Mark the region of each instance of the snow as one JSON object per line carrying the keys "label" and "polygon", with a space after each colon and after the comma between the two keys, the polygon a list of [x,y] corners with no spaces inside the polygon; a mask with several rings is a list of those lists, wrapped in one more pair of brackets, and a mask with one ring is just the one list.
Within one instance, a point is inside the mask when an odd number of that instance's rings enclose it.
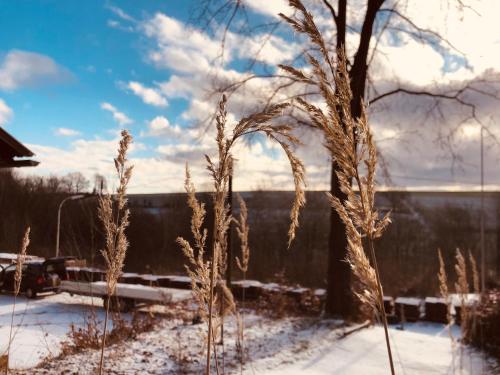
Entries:
{"label": "snow", "polygon": [[425,303],[435,304],[440,303],[446,303],[446,300],[444,298],[432,297],[426,297],[425,299]]}
{"label": "snow", "polygon": [[162,278],[165,278],[166,276],[157,275],[149,274],[143,274],[139,276],[144,280],[151,281],[157,281]]}
{"label": "snow", "polygon": [[422,305],[423,300],[419,298],[409,297],[398,297],[397,299],[396,297],[395,303],[400,304],[416,306],[418,306]]}
{"label": "snow", "polygon": [[262,283],[256,280],[240,280],[238,281],[233,281],[232,284],[235,285],[239,285],[244,288],[253,287],[262,287],[263,285]]}
{"label": "snow", "polygon": [[[36,365],[47,356],[57,356],[60,351],[62,342],[67,339],[67,333],[69,332],[71,323],[78,327],[83,325],[90,309],[94,306],[102,306],[102,300],[98,298],[84,297],[80,296],[71,297],[66,294],[58,294],[32,300],[19,296],[16,300],[13,334],[13,339],[10,354],[10,366],[14,368],[29,368]],[[0,353],[5,352],[8,342],[14,297],[9,295],[0,295]],[[103,309],[96,309],[97,318],[102,321],[104,316]]]}
{"label": "snow", "polygon": [[70,266],[65,268],[69,271],[73,271],[77,272],[79,271],[98,272],[104,272],[103,270],[98,268],[92,267],[82,267],[74,266]]}
{"label": "snow", "polygon": [[[152,301],[162,303],[167,303],[173,301],[179,301],[191,298],[192,291],[175,289],[171,288],[151,287],[138,284],[131,284],[117,283],[115,293],[117,296],[135,299],[143,301]],[[88,283],[89,282],[61,281],[61,290],[77,294],[102,296],[106,294],[107,290],[106,282],[101,281]]]}
{"label": "snow", "polygon": [[[309,358],[275,370],[264,372],[268,374],[278,375],[311,374],[317,375],[324,374],[388,374],[388,360],[384,337],[383,327],[372,327],[353,334],[332,344],[325,343],[325,350],[320,350]],[[424,334],[420,332],[400,331],[391,329],[390,334],[396,373],[407,374],[446,374],[451,373],[452,366],[452,359],[450,339],[433,335],[428,333]],[[482,358],[475,352],[467,352],[463,364],[463,374],[473,373],[482,367]],[[458,369],[458,360],[455,365]],[[473,370],[469,373],[471,366]]]}
{"label": "snow", "polygon": [[131,277],[137,277],[141,276],[137,273],[125,272],[127,273],[123,273],[122,272],[121,277],[126,277],[124,278]]}
{"label": "snow", "polygon": [[169,276],[169,278],[171,281],[184,282],[189,282],[190,284],[191,280],[190,277],[186,276]]}
{"label": "snow", "polygon": [[[13,253],[0,253],[0,259],[3,263],[10,264],[17,260],[17,254]],[[46,260],[44,258],[32,255],[26,255],[25,258],[28,261],[42,261]]]}
{"label": "snow", "polygon": [[[298,374],[314,375],[345,374],[388,374],[388,363],[383,328],[379,326],[364,328],[345,336],[346,329],[340,321],[324,320],[308,318],[287,318],[275,320],[247,311],[244,317],[245,327],[245,344],[249,360],[243,370],[243,374],[293,375]],[[161,374],[202,373],[205,361],[203,340],[207,324],[191,324],[179,314],[177,318],[162,320],[154,331],[141,334],[134,340],[112,346],[106,350],[106,371],[115,374]],[[461,371],[459,371],[459,349],[457,343],[453,352],[447,329],[443,324],[425,323],[405,324],[405,331],[390,327],[390,337],[397,374],[453,374],[453,365],[459,374],[495,373],[487,370],[496,362],[467,347],[464,352]],[[55,373],[93,374],[100,352],[93,350],[68,356],[58,361],[50,362],[42,368],[28,370],[30,374]],[[225,324],[226,374],[239,374],[240,370],[235,349],[235,319],[229,317]],[[459,335],[459,329],[456,325],[452,330],[455,336]],[[222,349],[218,345],[219,357]]]}
{"label": "snow", "polygon": [[[479,294],[469,293],[471,294],[465,294],[464,296],[465,304],[470,305],[479,302],[480,296]],[[450,294],[450,298],[454,306],[460,306],[462,302],[461,301],[461,295],[459,294]]]}
{"label": "snow", "polygon": [[327,289],[315,289],[314,291],[314,295],[318,297],[321,297],[326,296],[327,291],[325,290]]}
{"label": "snow", "polygon": [[[244,344],[248,359],[243,374],[293,375],[362,374],[388,374],[388,363],[383,328],[379,326],[364,328],[360,326],[345,326],[342,321],[314,318],[296,317],[273,319],[246,308],[243,315],[245,340]],[[89,350],[44,362],[43,367],[33,368],[46,357],[54,358],[60,353],[61,343],[66,340],[70,324],[83,325],[88,314],[94,305],[98,320],[102,322],[104,314],[101,298],[73,296],[63,293],[33,300],[18,296],[14,324],[15,335],[11,352],[11,365],[17,369],[19,374],[75,373],[82,374],[93,374],[98,361],[99,351]],[[140,334],[132,340],[114,345],[106,349],[106,373],[121,374],[161,374],[202,373],[205,359],[203,338],[207,329],[206,324],[191,324],[197,308],[189,298],[192,292],[185,290],[172,290],[174,301],[182,301],[168,306],[154,306],[156,312],[165,314],[153,331]],[[491,367],[497,365],[495,361],[470,348],[465,348],[460,372],[459,345],[458,340],[452,347],[447,326],[436,323],[419,322],[404,324],[404,331],[390,325],[389,333],[397,374],[453,374],[453,366],[458,374],[495,374]],[[235,344],[237,327],[235,318],[231,317],[225,320],[225,352],[226,374],[238,374],[240,370]],[[2,295],[0,299],[0,353],[6,349],[14,297]],[[455,324],[452,328],[453,337],[459,339],[461,329]],[[149,287],[132,285],[136,291]],[[223,349],[218,345],[219,356]]]}

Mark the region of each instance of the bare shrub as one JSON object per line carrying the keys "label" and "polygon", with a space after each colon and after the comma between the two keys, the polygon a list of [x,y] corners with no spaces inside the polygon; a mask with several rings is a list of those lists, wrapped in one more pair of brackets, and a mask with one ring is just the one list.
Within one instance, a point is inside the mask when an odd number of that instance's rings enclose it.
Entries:
{"label": "bare shrub", "polygon": [[482,294],[481,299],[474,312],[474,316],[480,329],[470,331],[468,341],[477,348],[486,351],[500,360],[500,289],[491,289]]}
{"label": "bare shrub", "polygon": [[[62,352],[61,357],[66,355],[80,352],[86,349],[101,349],[102,337],[103,333],[100,328],[100,322],[93,308],[90,309],[85,318],[85,321],[82,327],[76,327],[72,322],[68,336],[69,340],[64,342],[62,346]],[[125,319],[118,313],[113,314],[112,320],[113,324],[112,330],[107,335],[106,342],[108,346],[122,341],[136,338],[141,333],[150,331],[155,327],[157,320],[153,314],[147,313],[146,314],[134,312],[130,319]]]}
{"label": "bare shrub", "polygon": [[[82,327],[76,327],[73,322],[70,325],[70,332],[68,333],[69,343],[65,343],[63,352],[76,351],[89,348],[92,349],[96,349],[100,348],[102,337],[102,333],[99,327],[100,323],[94,309],[90,309],[89,313],[85,316],[85,321]],[[72,350],[69,350],[71,346]]]}

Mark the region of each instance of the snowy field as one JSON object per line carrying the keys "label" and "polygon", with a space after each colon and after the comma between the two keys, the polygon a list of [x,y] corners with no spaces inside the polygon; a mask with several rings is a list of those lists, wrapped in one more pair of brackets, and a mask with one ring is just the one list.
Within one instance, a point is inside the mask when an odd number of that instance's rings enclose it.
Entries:
{"label": "snowy field", "polygon": [[[387,358],[382,327],[364,328],[344,337],[345,329],[336,321],[302,318],[271,319],[249,312],[245,316],[245,346],[248,359],[242,371],[246,374],[294,375],[299,374],[388,374]],[[67,338],[70,322],[81,326],[92,305],[97,306],[98,319],[103,319],[102,303],[100,299],[87,297],[72,297],[64,293],[30,301],[20,297],[16,306],[12,363],[19,374],[38,374],[67,373],[90,374],[94,372],[98,359],[98,352],[93,350],[67,356],[56,361],[47,361],[41,368],[32,368],[44,358],[58,356],[60,348],[60,343]],[[204,359],[203,336],[206,330],[205,324],[191,324],[189,311],[183,314],[179,308],[172,318],[163,318],[154,331],[140,334],[137,339],[112,346],[106,350],[106,372],[112,374],[194,374],[203,372]],[[461,370],[458,346],[453,353],[447,330],[442,324],[422,323],[406,324],[403,331],[393,326],[390,331],[397,374],[494,374],[496,362],[467,347],[463,355]],[[241,373],[240,366],[235,348],[235,319],[229,319],[225,326],[225,374]],[[0,350],[7,344],[13,297],[0,295]],[[458,337],[459,331],[455,325],[453,333]],[[219,346],[219,357],[223,350]]]}

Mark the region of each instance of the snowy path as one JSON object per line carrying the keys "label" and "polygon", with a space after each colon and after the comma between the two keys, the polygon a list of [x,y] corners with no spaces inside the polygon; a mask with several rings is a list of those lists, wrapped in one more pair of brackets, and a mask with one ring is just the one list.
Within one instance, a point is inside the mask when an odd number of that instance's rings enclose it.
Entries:
{"label": "snowy path", "polygon": [[[383,327],[372,327],[355,333],[343,339],[330,343],[309,358],[275,370],[263,370],[257,372],[262,374],[283,375],[308,374],[312,375],[333,374],[388,374],[387,352],[384,337]],[[408,328],[418,332],[402,331],[391,329],[390,331],[396,374],[453,374],[453,364],[451,347],[449,337],[441,337],[436,334],[442,330],[440,325],[414,325]],[[462,374],[481,374],[483,365],[481,356],[475,352],[467,352],[464,356]],[[460,373],[458,354],[455,360],[456,373]],[[419,328],[424,328],[421,332]]]}

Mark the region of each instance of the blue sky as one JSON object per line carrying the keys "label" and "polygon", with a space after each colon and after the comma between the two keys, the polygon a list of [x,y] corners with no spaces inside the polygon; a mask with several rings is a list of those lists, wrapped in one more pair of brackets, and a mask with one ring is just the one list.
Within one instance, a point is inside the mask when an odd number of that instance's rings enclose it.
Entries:
{"label": "blue sky", "polygon": [[[65,74],[55,83],[45,82],[2,92],[1,96],[15,112],[7,130],[27,143],[38,143],[59,147],[68,147],[68,137],[53,136],[57,128],[67,128],[80,132],[83,137],[109,137],[109,131],[117,128],[110,113],[100,109],[101,102],[109,102],[135,121],[131,132],[137,132],[145,120],[161,114],[175,122],[185,105],[184,100],[174,100],[167,108],[157,108],[144,104],[133,95],[119,87],[120,83],[132,81],[150,82],[168,78],[168,71],[160,71],[144,61],[141,51],[147,42],[140,35],[108,26],[110,21],[123,22],[116,12],[112,3],[105,4],[101,1],[86,1],[82,8],[82,1],[3,1],[0,12],[0,23],[4,32],[0,33],[0,50],[4,58],[8,51],[18,50],[41,54],[53,59]],[[141,1],[141,9],[134,8],[138,1],[121,1],[120,6],[134,18],[161,11],[186,19],[189,6],[188,1],[178,2],[174,6],[173,2]]]}
{"label": "blue sky", "polygon": [[[206,126],[206,120],[215,108],[218,96],[209,95],[214,86],[238,81],[264,69],[276,72],[276,64],[291,61],[302,48],[303,42],[283,24],[269,40],[262,30],[249,36],[239,33],[240,18],[228,32],[223,63],[219,58],[222,27],[214,23],[209,33],[190,21],[198,1],[127,0],[119,1],[42,1],[0,1],[0,125],[30,147],[41,162],[39,167],[21,171],[26,174],[59,175],[80,171],[90,180],[95,172],[113,178],[112,160],[120,128],[128,127],[135,139],[131,157],[137,169],[130,190],[134,192],[182,191],[184,163],[190,162],[195,180],[203,190],[209,189],[202,154],[214,152],[213,129]],[[375,88],[382,92],[401,84],[416,89],[445,90],[497,75],[498,39],[496,14],[500,11],[499,3],[491,0],[479,2],[477,12],[440,6],[434,0],[410,1],[404,11],[417,24],[444,34],[464,56],[433,44],[424,45],[408,34],[392,30],[382,35],[369,71]],[[424,99],[399,97],[370,109],[375,135],[394,175],[395,186],[413,188],[471,189],[476,187],[478,160],[477,150],[478,124],[468,120],[461,124],[461,112],[455,108],[444,108],[446,120],[422,121],[422,114],[429,105]],[[238,168],[243,176],[235,178],[236,190],[261,189],[290,189],[292,184],[285,156],[270,142],[260,139],[237,148]],[[312,189],[328,188],[329,161],[317,134],[298,133],[308,145],[298,150],[308,169],[308,187]],[[280,82],[256,78],[229,99],[230,123],[262,104],[261,92],[275,88]],[[290,12],[284,0],[244,0],[251,22],[276,22],[278,12]],[[479,114],[493,135],[497,134],[498,105],[481,97],[473,97],[483,110]],[[455,151],[467,161],[453,170],[449,150],[439,144],[439,137],[452,132],[459,122],[459,131],[453,133]],[[498,172],[495,167],[498,159],[495,142],[487,141],[487,182],[496,188]],[[317,5],[312,8],[320,27],[332,37],[331,21],[324,9]],[[362,0],[356,0],[349,8],[352,24],[360,21]],[[356,31],[348,34],[348,49],[357,44]],[[247,71],[247,60],[255,57],[258,63],[252,71]],[[400,20],[392,20],[398,28],[404,27]],[[493,85],[486,90],[500,90]]]}

